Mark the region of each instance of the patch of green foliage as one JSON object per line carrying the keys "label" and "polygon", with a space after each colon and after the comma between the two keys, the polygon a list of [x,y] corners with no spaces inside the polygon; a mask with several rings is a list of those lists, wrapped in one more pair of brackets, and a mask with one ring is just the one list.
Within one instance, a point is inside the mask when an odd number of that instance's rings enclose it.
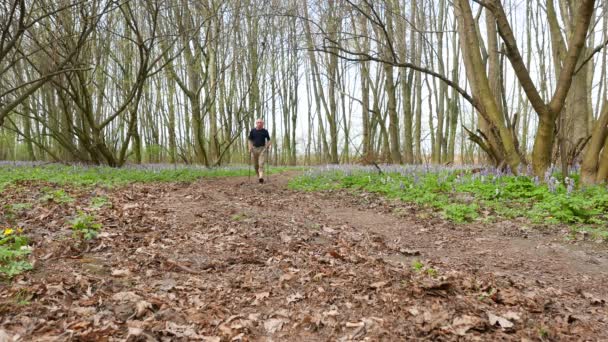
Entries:
{"label": "patch of green foliage", "polygon": [[28,203],[15,203],[13,204],[8,204],[4,206],[4,217],[3,217],[6,222],[14,222],[15,219],[17,215],[24,212],[32,207],[32,204]]}
{"label": "patch of green foliage", "polygon": [[424,264],[418,260],[414,260],[412,263],[412,269],[415,271],[422,271],[424,267]]}
{"label": "patch of green foliage", "polygon": [[22,235],[20,229],[4,228],[0,232],[0,277],[7,278],[9,279],[19,274],[32,269],[32,265],[24,258],[31,252],[28,248],[28,239]]}
{"label": "patch of green foliage", "polygon": [[75,199],[70,196],[62,189],[53,189],[45,188],[42,190],[44,194],[40,199],[43,202],[54,202],[58,204],[69,203],[73,202]]}
{"label": "patch of green foliage", "polygon": [[94,209],[99,209],[105,206],[111,205],[111,203],[108,197],[104,196],[99,196],[91,198],[90,203],[90,207]]}
{"label": "patch of green foliage", "polygon": [[475,204],[467,204],[451,203],[443,206],[443,215],[447,218],[454,222],[459,223],[463,223],[472,221],[478,217],[478,206]]}
{"label": "patch of green foliage", "polygon": [[419,260],[414,260],[411,265],[412,269],[416,272],[424,272],[429,276],[434,278],[438,276],[438,271],[435,269],[431,267],[425,267],[425,265]]}
{"label": "patch of green foliage", "polygon": [[[142,165],[141,167],[130,167],[116,168],[97,166],[76,166],[54,165],[35,166],[23,165],[0,165],[0,194],[3,188],[18,181],[43,181],[60,185],[93,186],[101,185],[110,187],[138,182],[191,182],[201,178],[214,177],[247,176],[251,173],[252,177],[254,172],[245,166],[205,168],[192,166],[180,167]],[[269,167],[266,173],[271,174],[294,169],[293,167]]]}
{"label": "patch of green foliage", "polygon": [[95,222],[95,218],[93,215],[87,214],[83,212],[79,212],[79,214],[70,222],[74,237],[77,238],[82,238],[85,240],[90,240],[95,238],[99,233],[102,227],[100,223]]}
{"label": "patch of green foliage", "polygon": [[381,174],[369,171],[342,171],[334,169],[328,172],[308,173],[293,179],[289,186],[293,189],[309,191],[317,191],[335,189],[347,189],[377,193],[389,198],[396,198],[409,203],[413,203],[439,213],[446,218],[458,224],[477,220],[512,219],[518,217],[526,218],[535,223],[587,224],[600,226],[608,235],[608,191],[605,186],[576,187],[568,189],[565,185],[556,181],[551,185],[541,183],[530,177],[488,173],[484,174],[473,174],[465,170],[445,170],[434,172],[397,172]]}
{"label": "patch of green foliage", "polygon": [[245,219],[246,219],[247,215],[243,213],[237,213],[239,214],[235,214],[230,218],[234,221],[241,221]]}

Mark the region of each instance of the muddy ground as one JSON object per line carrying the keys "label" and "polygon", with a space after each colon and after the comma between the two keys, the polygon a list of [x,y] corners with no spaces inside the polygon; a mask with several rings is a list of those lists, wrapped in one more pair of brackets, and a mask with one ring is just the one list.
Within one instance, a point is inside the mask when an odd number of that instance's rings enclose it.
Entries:
{"label": "muddy ground", "polygon": [[[91,192],[73,188],[65,190],[76,200],[70,203],[40,202],[41,188],[54,185],[26,182],[8,188],[0,200],[3,208],[9,203],[35,202],[34,207],[14,213],[12,219],[32,238],[34,270],[0,285],[0,340],[151,341],[342,341],[359,340],[380,341],[429,340],[530,341],[593,341],[608,340],[608,249],[605,244],[566,240],[567,231],[556,227],[532,228],[524,222],[510,221],[488,224],[456,225],[415,207],[365,194],[354,194],[344,191],[305,193],[286,189],[290,173],[270,177],[263,186],[243,178],[204,179],[193,184],[137,184],[113,190],[101,189]],[[72,237],[68,222],[79,210],[94,214],[104,226],[98,238],[82,243]],[[89,206],[91,197],[107,196],[111,203],[98,209]]]}

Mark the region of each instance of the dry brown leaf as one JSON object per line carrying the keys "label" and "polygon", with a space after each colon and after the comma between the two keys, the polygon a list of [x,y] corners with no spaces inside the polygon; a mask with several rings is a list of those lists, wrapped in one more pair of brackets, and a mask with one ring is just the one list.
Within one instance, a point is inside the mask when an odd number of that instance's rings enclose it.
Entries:
{"label": "dry brown leaf", "polygon": [[218,336],[202,336],[202,341],[205,342],[221,342],[221,338]]}
{"label": "dry brown leaf", "polygon": [[402,248],[398,250],[400,251],[399,252],[404,255],[409,256],[415,256],[420,255],[420,251],[416,250]]}
{"label": "dry brown leaf", "polygon": [[323,316],[326,316],[335,317],[339,315],[340,315],[339,311],[335,309],[330,310],[325,312],[323,312]]}
{"label": "dry brown leaf", "polygon": [[288,244],[294,239],[291,236],[283,232],[281,232],[279,236],[280,236],[281,240],[284,244]]}
{"label": "dry brown leaf", "polygon": [[135,327],[128,327],[128,332],[127,341],[131,336],[136,337],[138,337],[142,335],[144,331],[143,329]]}
{"label": "dry brown leaf", "polygon": [[128,291],[124,292],[120,292],[113,295],[112,298],[113,300],[121,302],[127,301],[128,302],[137,302],[141,300],[142,298],[138,295],[135,293],[131,291]]}
{"label": "dry brown leaf", "polygon": [[131,275],[131,274],[130,270],[126,269],[113,269],[111,273],[112,276],[120,277],[127,276]]}
{"label": "dry brown leaf", "polygon": [[453,322],[449,328],[456,334],[460,336],[464,336],[471,328],[475,327],[481,323],[481,319],[474,316],[465,315],[458,317],[454,318]]}
{"label": "dry brown leaf", "polygon": [[255,322],[259,321],[259,320],[261,316],[261,314],[259,313],[253,313],[249,314],[247,318],[252,321]]}
{"label": "dry brown leaf", "polygon": [[510,311],[503,315],[503,317],[509,320],[516,321],[521,321],[521,317],[518,313],[511,311]]}
{"label": "dry brown leaf", "polygon": [[290,317],[289,311],[286,309],[280,309],[276,311],[270,316],[277,317],[281,317],[289,319]]}
{"label": "dry brown leaf", "polygon": [[1,329],[0,330],[0,342],[13,342],[13,337],[6,332],[5,330]]}
{"label": "dry brown leaf", "polygon": [[279,283],[287,282],[295,278],[295,273],[284,273],[279,279]]}
{"label": "dry brown leaf", "polygon": [[591,304],[596,306],[600,306],[606,304],[606,300],[602,298],[597,297],[590,293],[586,292],[582,292],[583,297],[586,299],[590,300]]}
{"label": "dry brown leaf", "polygon": [[144,300],[137,302],[136,307],[135,318],[139,318],[145,315],[148,310],[152,309],[152,304]]}
{"label": "dry brown leaf", "polygon": [[325,276],[327,276],[323,273],[318,273],[314,275],[313,278],[315,280],[319,280],[323,278]]}
{"label": "dry brown leaf", "polygon": [[374,289],[379,289],[387,285],[389,283],[385,281],[380,281],[378,282],[377,282],[370,284],[370,287]]}
{"label": "dry brown leaf", "polygon": [[201,339],[201,336],[197,334],[192,326],[180,325],[170,321],[166,322],[165,331],[166,331],[180,338],[186,337],[192,339]]}
{"label": "dry brown leaf", "polygon": [[503,317],[495,315],[491,312],[487,312],[489,323],[491,326],[495,326],[497,324],[504,329],[508,329],[513,327],[513,323]]}
{"label": "dry brown leaf", "polygon": [[420,314],[420,310],[416,307],[410,307],[412,308],[408,308],[407,311],[413,316],[418,316]]}
{"label": "dry brown leaf", "polygon": [[290,295],[287,298],[287,304],[288,304],[299,301],[305,298],[301,293],[297,292],[297,293]]}
{"label": "dry brown leaf", "polygon": [[267,332],[272,334],[276,332],[282,330],[283,326],[286,322],[284,319],[280,318],[273,318],[266,320],[264,323],[264,327]]}
{"label": "dry brown leaf", "polygon": [[127,211],[131,209],[134,209],[139,208],[139,204],[137,203],[128,203],[124,205],[123,205],[122,209],[123,211]]}
{"label": "dry brown leaf", "polygon": [[263,292],[255,294],[255,298],[258,300],[264,299],[269,297],[270,293],[271,292]]}
{"label": "dry brown leaf", "polygon": [[335,232],[335,230],[329,227],[325,226],[322,228],[323,232],[330,234],[334,234]]}
{"label": "dry brown leaf", "polygon": [[244,333],[241,333],[233,337],[230,341],[242,341],[245,335]]}
{"label": "dry brown leaf", "polygon": [[252,303],[252,305],[257,305],[262,301],[267,298],[269,298],[270,292],[263,292],[255,294],[255,298]]}
{"label": "dry brown leaf", "polygon": [[346,322],[345,325],[348,328],[356,328],[360,327],[365,326],[365,323],[361,321],[359,322]]}
{"label": "dry brown leaf", "polygon": [[234,333],[233,334],[233,329],[225,323],[223,323],[219,325],[218,330],[224,335],[228,336],[232,336]]}

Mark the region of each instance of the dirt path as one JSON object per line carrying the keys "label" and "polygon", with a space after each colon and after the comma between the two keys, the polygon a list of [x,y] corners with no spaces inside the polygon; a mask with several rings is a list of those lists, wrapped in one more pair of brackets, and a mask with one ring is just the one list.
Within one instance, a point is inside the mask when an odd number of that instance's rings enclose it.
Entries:
{"label": "dirt path", "polygon": [[114,208],[106,214],[108,230],[88,252],[70,257],[56,246],[55,251],[37,250],[41,272],[0,293],[13,295],[23,288],[39,292],[19,314],[3,312],[2,327],[7,333],[31,338],[93,340],[107,338],[135,340],[275,341],[294,340],[310,341],[373,340],[608,340],[608,308],[605,285],[608,280],[608,252],[592,245],[565,244],[559,236],[529,231],[514,222],[494,225],[456,225],[433,218],[417,218],[417,209],[369,195],[353,195],[346,192],[304,193],[286,189],[289,174],[272,176],[268,184],[259,185],[242,178],[205,180],[192,184],[134,186],[111,195]]}

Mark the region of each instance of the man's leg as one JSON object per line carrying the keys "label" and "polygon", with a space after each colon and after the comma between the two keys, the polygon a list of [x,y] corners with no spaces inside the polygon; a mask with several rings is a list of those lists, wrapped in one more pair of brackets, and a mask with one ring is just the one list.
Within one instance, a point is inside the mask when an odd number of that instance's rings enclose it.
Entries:
{"label": "man's leg", "polygon": [[259,164],[259,182],[262,183],[264,182],[263,177],[265,161],[265,147],[264,149],[260,149],[259,154],[258,162]]}
{"label": "man's leg", "polygon": [[254,167],[256,174],[257,175],[259,179],[259,160],[260,154],[257,149],[254,148],[252,153],[253,155],[253,159]]}

